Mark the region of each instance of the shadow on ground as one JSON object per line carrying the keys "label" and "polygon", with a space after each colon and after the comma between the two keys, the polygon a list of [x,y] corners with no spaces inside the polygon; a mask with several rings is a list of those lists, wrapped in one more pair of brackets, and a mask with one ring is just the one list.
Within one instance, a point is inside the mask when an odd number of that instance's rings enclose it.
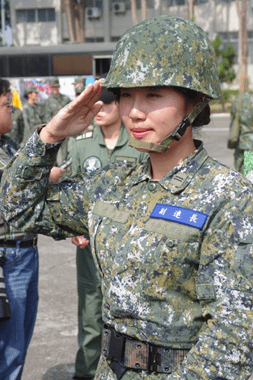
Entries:
{"label": "shadow on ground", "polygon": [[74,363],[66,363],[64,364],[60,364],[56,366],[49,368],[46,372],[42,377],[42,380],[72,380],[74,373],[75,366]]}

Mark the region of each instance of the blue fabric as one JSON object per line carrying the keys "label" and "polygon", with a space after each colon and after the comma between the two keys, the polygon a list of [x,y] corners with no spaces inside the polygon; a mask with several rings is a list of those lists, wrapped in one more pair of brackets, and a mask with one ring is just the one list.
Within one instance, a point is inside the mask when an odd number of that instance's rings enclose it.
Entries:
{"label": "blue fabric", "polygon": [[155,218],[162,219],[179,223],[194,227],[201,230],[205,223],[208,216],[207,214],[186,208],[165,204],[161,204],[157,203],[150,216],[151,218]]}
{"label": "blue fabric", "polygon": [[10,305],[11,319],[0,323],[0,380],[20,380],[22,373],[26,354],[33,332],[37,313],[38,301],[38,253],[37,248],[31,247],[20,248],[18,243],[16,248],[6,248],[6,260],[3,268],[7,295]]}

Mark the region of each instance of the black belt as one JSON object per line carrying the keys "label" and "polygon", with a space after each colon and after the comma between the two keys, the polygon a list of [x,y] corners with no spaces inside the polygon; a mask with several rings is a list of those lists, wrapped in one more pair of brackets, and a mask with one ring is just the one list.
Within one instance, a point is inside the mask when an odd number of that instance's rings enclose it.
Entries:
{"label": "black belt", "polygon": [[29,246],[36,247],[37,245],[37,237],[34,238],[29,240],[10,240],[0,239],[0,248],[4,247],[7,248],[13,248],[17,247],[17,243],[19,242],[19,247],[23,248],[24,247],[31,247]]}
{"label": "black belt", "polygon": [[[138,340],[117,332],[109,326],[104,327],[102,337],[102,353],[106,358],[106,359],[111,361],[110,366],[116,374],[118,379],[122,376],[127,369],[142,370],[152,373],[152,372],[159,373],[165,373],[169,374],[173,372],[177,366],[189,353],[189,349],[172,349],[151,344],[144,342]],[[115,361],[117,364],[115,367]]]}

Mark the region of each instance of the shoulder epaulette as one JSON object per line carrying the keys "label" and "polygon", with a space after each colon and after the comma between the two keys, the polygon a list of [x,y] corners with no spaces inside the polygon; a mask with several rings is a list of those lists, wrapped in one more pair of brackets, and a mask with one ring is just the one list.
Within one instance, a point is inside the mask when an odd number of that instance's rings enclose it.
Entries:
{"label": "shoulder epaulette", "polygon": [[83,139],[92,138],[93,136],[93,131],[91,130],[87,131],[86,131],[76,137],[76,141],[79,140]]}

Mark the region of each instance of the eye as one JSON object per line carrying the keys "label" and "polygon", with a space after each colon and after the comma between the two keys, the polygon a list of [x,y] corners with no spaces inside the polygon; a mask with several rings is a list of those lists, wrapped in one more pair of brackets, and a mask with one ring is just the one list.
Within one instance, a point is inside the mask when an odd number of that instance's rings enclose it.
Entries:
{"label": "eye", "polygon": [[160,94],[156,92],[151,92],[147,94],[147,97],[150,98],[156,98],[160,97]]}
{"label": "eye", "polygon": [[130,94],[128,92],[122,91],[120,95],[120,98],[126,98],[130,97]]}

